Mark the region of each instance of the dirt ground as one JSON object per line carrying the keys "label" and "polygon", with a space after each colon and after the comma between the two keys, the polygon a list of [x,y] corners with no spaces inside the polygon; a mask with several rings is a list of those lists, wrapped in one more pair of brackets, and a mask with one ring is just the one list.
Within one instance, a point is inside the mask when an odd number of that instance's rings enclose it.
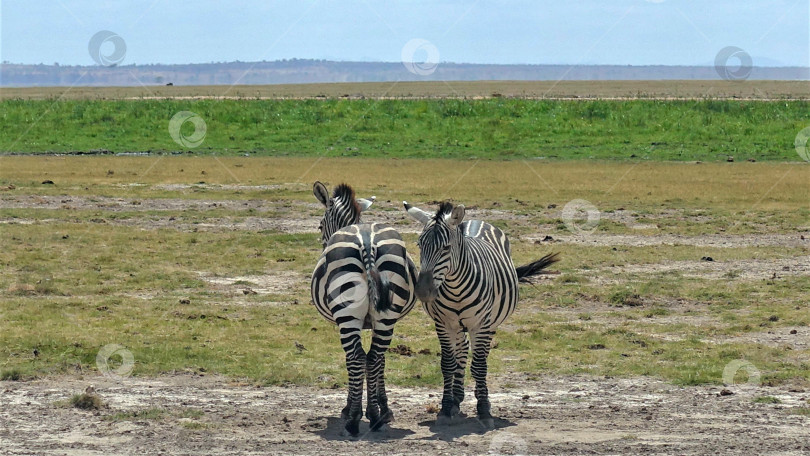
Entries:
{"label": "dirt ground", "polygon": [[[484,432],[474,417],[474,401],[467,399],[461,407],[469,416],[454,426],[436,426],[428,407],[439,403],[439,390],[390,388],[389,396],[396,421],[381,432],[369,433],[366,420],[357,441],[341,436],[340,410],[345,403],[345,390],[296,387],[254,387],[215,377],[188,374],[150,379],[89,376],[82,378],[55,378],[25,382],[0,382],[0,453],[12,455],[221,454],[306,454],[315,455],[360,454],[700,454],[795,455],[810,454],[810,418],[790,413],[810,397],[809,391],[739,385],[724,387],[679,387],[650,379],[619,379],[586,377],[491,377],[493,412],[497,417],[495,430]],[[101,410],[85,411],[62,404],[91,385],[106,404]],[[166,411],[159,417],[133,417],[133,412],[158,409]],[[781,404],[754,403],[753,398],[766,395],[778,398]],[[129,419],[112,418],[128,412]]]}

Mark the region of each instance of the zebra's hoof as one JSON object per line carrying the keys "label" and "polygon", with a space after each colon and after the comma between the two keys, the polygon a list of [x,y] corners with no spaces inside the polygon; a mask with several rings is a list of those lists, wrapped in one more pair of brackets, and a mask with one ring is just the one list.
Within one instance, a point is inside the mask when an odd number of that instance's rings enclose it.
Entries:
{"label": "zebra's hoof", "polygon": [[344,436],[357,437],[359,434],[359,427],[360,421],[358,420],[356,421],[349,421],[345,424],[344,431]]}
{"label": "zebra's hoof", "polygon": [[380,416],[378,420],[372,422],[370,426],[371,431],[379,431],[383,430],[386,424],[393,422],[394,418],[393,413],[389,410]]}
{"label": "zebra's hoof", "polygon": [[440,412],[437,417],[436,424],[441,426],[446,425],[451,425],[456,423],[460,421],[459,408],[455,405],[449,413]]}
{"label": "zebra's hoof", "polygon": [[478,420],[481,424],[484,429],[487,430],[491,430],[495,429],[494,420],[494,418],[490,417],[486,418],[479,418]]}

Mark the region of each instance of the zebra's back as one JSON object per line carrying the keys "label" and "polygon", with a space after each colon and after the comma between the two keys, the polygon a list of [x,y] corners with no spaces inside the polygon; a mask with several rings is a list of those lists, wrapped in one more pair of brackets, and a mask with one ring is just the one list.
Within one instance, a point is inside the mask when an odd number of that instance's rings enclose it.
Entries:
{"label": "zebra's back", "polygon": [[[367,329],[372,320],[384,320],[391,324],[405,315],[413,308],[415,301],[414,287],[415,279],[415,266],[407,255],[404,241],[395,229],[385,224],[374,223],[353,225],[340,229],[332,235],[313,272],[311,288],[312,300],[320,314],[333,323],[348,322],[355,319]],[[386,284],[390,306],[386,309],[377,309],[370,304],[367,266],[368,262],[373,263]]]}

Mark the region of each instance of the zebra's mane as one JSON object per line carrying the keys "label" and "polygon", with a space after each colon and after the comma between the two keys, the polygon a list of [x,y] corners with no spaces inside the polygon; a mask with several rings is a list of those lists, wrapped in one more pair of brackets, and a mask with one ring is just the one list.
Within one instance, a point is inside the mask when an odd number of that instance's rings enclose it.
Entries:
{"label": "zebra's mane", "polygon": [[354,191],[352,187],[345,183],[341,183],[334,189],[333,194],[333,198],[337,200],[342,200],[346,202],[352,209],[353,214],[356,216],[360,214],[361,210],[359,205],[356,200]]}
{"label": "zebra's mane", "polygon": [[452,203],[446,201],[441,203],[433,219],[437,221],[444,219],[446,215],[451,213],[454,207]]}

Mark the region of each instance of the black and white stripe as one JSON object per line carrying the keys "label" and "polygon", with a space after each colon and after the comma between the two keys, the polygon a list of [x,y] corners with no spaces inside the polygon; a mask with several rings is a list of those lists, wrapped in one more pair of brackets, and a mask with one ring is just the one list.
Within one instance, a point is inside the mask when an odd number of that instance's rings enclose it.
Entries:
{"label": "black and white stripe", "polygon": [[[373,200],[356,200],[352,188],[346,185],[337,186],[331,198],[322,183],[315,182],[314,193],[326,210],[321,226],[324,249],[313,273],[311,287],[312,300],[319,312],[328,320],[338,325],[341,343],[345,352],[349,383],[348,399],[342,415],[347,421],[344,429],[352,436],[357,436],[362,412],[363,378],[366,377],[368,401],[365,415],[370,421],[372,430],[376,430],[394,418],[388,406],[384,382],[385,353],[392,339],[394,324],[413,308],[416,298],[415,292],[416,270],[406,251],[405,245],[399,233],[391,227],[380,223],[360,224],[360,213],[371,205]],[[367,353],[362,349],[361,329],[370,329],[372,333],[371,345]]]}
{"label": "black and white stripe", "polygon": [[438,418],[439,423],[451,421],[459,412],[459,405],[464,399],[464,377],[469,351],[472,346],[471,373],[474,379],[478,418],[486,428],[494,427],[486,383],[487,362],[491,341],[497,327],[514,312],[518,299],[518,282],[531,276],[542,274],[544,268],[557,261],[557,254],[550,254],[535,262],[516,268],[512,262],[509,242],[505,234],[498,228],[478,220],[462,221],[465,214],[464,206],[443,203],[434,215],[411,206],[405,201],[405,208],[412,217],[425,224],[418,241],[421,261],[416,293],[434,322],[441,347],[441,366],[444,382],[442,405]]}

